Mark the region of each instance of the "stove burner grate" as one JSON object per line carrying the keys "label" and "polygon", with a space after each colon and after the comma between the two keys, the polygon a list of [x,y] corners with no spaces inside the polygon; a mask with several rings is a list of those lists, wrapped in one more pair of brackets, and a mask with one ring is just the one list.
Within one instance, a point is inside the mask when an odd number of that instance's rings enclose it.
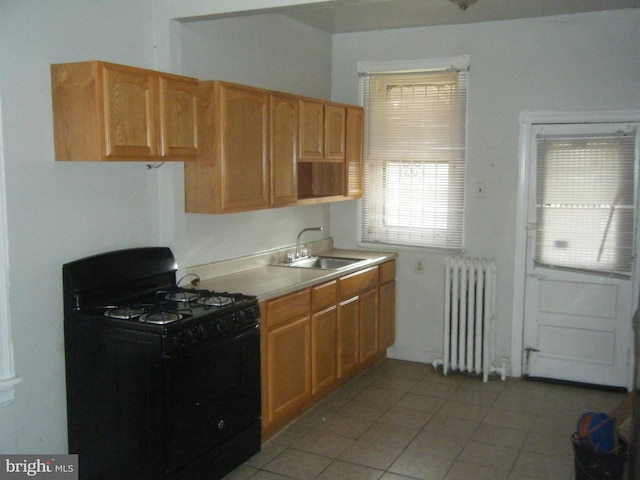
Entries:
{"label": "stove burner grate", "polygon": [[195,300],[201,296],[198,293],[189,291],[178,291],[172,292],[166,294],[164,298],[170,301],[187,303]]}
{"label": "stove burner grate", "polygon": [[235,299],[232,297],[226,295],[214,294],[203,296],[197,299],[197,303],[207,306],[211,306],[220,307],[234,303]]}
{"label": "stove burner grate", "polygon": [[144,314],[147,310],[145,308],[137,307],[117,307],[105,310],[104,315],[111,318],[128,320],[137,318]]}
{"label": "stove burner grate", "polygon": [[155,324],[168,324],[179,320],[183,318],[183,314],[172,312],[152,312],[140,316],[139,321],[144,323]]}

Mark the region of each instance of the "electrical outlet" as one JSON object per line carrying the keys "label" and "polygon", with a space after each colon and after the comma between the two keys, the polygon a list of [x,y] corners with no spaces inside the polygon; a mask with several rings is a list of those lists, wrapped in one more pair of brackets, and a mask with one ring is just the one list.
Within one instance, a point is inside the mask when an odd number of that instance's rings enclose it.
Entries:
{"label": "electrical outlet", "polygon": [[425,264],[425,260],[420,258],[416,258],[414,264],[414,273],[419,274],[424,274],[426,269]]}

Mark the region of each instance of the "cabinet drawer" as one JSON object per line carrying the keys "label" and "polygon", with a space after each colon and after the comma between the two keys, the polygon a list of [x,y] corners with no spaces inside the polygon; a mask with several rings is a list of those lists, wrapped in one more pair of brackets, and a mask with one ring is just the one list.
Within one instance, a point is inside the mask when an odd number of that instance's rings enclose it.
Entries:
{"label": "cabinet drawer", "polygon": [[274,300],[271,300],[266,303],[266,318],[267,328],[271,329],[289,321],[300,317],[309,315],[310,311],[310,289],[306,289],[279,298]]}
{"label": "cabinet drawer", "polygon": [[378,283],[378,267],[374,266],[347,276],[340,278],[340,299],[346,299],[358,294],[360,292],[376,287]]}
{"label": "cabinet drawer", "polygon": [[337,281],[335,280],[324,284],[312,287],[312,312],[318,312],[328,307],[337,303]]}
{"label": "cabinet drawer", "polygon": [[396,269],[395,261],[392,260],[379,265],[379,284],[383,284],[395,279]]}

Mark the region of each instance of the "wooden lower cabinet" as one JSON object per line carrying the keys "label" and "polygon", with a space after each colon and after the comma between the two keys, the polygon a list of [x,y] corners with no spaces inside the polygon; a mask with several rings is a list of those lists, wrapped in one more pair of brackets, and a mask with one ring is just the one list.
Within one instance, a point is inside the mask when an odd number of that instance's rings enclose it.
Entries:
{"label": "wooden lower cabinet", "polygon": [[395,331],[396,283],[394,280],[384,284],[379,287],[379,349],[385,349],[393,345],[395,341]]}
{"label": "wooden lower cabinet", "polygon": [[337,376],[337,321],[338,317],[336,305],[312,315],[311,322],[311,334],[312,342],[311,346],[312,368],[312,394],[315,395],[325,390],[329,389],[335,384]]}
{"label": "wooden lower cabinet", "polygon": [[396,300],[396,285],[395,278],[396,272],[394,260],[383,263],[379,267],[379,285],[378,289],[379,299],[379,305],[378,309],[379,319],[379,349],[384,350],[393,345],[395,341],[395,322]]}
{"label": "wooden lower cabinet", "polygon": [[377,356],[380,350],[379,345],[379,326],[378,303],[378,289],[375,288],[360,294],[360,335],[359,362],[362,364],[367,364]]}
{"label": "wooden lower cabinet", "polygon": [[267,384],[268,407],[268,421],[272,422],[295,410],[308,401],[311,395],[311,322],[308,316],[291,323],[287,324],[268,333],[267,371],[272,372],[277,372],[277,376],[271,375]]}
{"label": "wooden lower cabinet", "polygon": [[356,371],[359,366],[359,328],[360,306],[359,297],[356,296],[340,303],[338,307],[338,378],[343,379]]}
{"label": "wooden lower cabinet", "polygon": [[384,357],[395,336],[395,261],[389,261],[379,266],[375,266],[265,302],[261,307],[262,313],[262,430],[263,440],[270,437],[336,388],[352,378],[365,368]]}
{"label": "wooden lower cabinet", "polygon": [[311,298],[309,288],[266,302],[261,308],[263,315],[261,326],[262,386],[262,417],[263,427],[271,425],[275,428],[283,426],[292,418],[296,417],[311,397],[311,325],[310,308]]}

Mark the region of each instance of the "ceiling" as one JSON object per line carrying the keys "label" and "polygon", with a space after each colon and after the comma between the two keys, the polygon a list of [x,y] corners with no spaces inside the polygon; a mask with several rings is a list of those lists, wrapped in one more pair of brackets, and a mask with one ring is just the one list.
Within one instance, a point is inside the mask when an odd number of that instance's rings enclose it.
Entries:
{"label": "ceiling", "polygon": [[326,2],[297,5],[260,11],[245,12],[241,14],[278,13],[310,26],[323,30],[331,34],[402,28],[471,23],[548,16],[630,8],[640,8],[640,0],[479,0],[465,11],[446,0],[337,0]]}

